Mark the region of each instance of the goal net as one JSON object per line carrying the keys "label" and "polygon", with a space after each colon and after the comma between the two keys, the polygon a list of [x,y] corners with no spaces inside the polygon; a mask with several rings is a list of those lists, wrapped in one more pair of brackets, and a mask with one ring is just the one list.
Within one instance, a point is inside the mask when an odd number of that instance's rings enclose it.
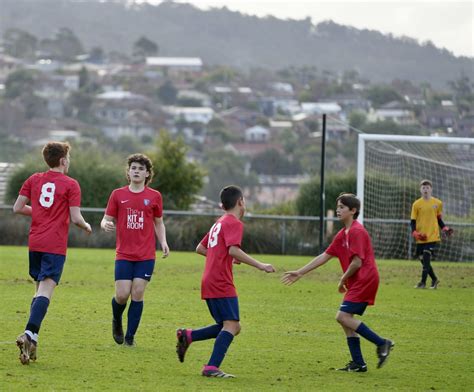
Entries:
{"label": "goal net", "polygon": [[454,229],[454,235],[446,239],[442,239],[435,260],[464,261],[474,261],[474,138],[429,137],[388,135],[360,134],[358,148],[357,193],[362,202],[360,218],[371,235],[376,256],[382,258],[410,258],[414,256],[415,244],[411,237],[410,216],[412,203],[420,197],[419,184],[422,179],[429,179],[433,184],[433,196],[443,201],[443,221]]}

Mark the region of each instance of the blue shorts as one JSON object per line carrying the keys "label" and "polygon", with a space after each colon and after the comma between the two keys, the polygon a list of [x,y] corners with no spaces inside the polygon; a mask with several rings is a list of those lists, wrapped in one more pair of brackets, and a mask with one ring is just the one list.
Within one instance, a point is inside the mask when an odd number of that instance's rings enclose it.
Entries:
{"label": "blue shorts", "polygon": [[36,281],[42,281],[47,278],[52,278],[58,285],[62,274],[66,256],[57,254],[41,252],[31,251],[29,253],[29,275]]}
{"label": "blue shorts", "polygon": [[239,310],[238,297],[229,297],[227,298],[219,298],[205,299],[209,310],[216,323],[222,323],[225,321],[231,320],[240,321]]}
{"label": "blue shorts", "polygon": [[339,310],[346,313],[354,314],[363,315],[369,303],[365,302],[358,302],[344,301],[341,305]]}
{"label": "blue shorts", "polygon": [[134,261],[122,260],[115,260],[115,280],[129,280],[133,281],[134,278],[138,278],[150,281],[154,270],[155,260]]}

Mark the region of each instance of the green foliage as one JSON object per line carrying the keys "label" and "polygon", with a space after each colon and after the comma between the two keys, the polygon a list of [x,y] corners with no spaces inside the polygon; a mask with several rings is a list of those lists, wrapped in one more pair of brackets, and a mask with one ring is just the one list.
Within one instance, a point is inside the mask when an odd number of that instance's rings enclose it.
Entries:
{"label": "green foliage", "polygon": [[40,41],[40,48],[44,51],[50,54],[52,58],[63,61],[73,61],[79,55],[84,53],[83,45],[79,39],[71,29],[66,27],[60,27],[55,33],[53,38],[47,38]]}
{"label": "green foliage", "polygon": [[156,144],[157,151],[152,153],[150,157],[153,161],[155,175],[150,186],[160,191],[163,196],[164,209],[179,209],[184,210],[189,209],[190,205],[194,202],[194,195],[198,193],[201,189],[203,184],[203,170],[196,164],[191,162],[187,162],[186,157],[187,147],[182,139],[173,140],[168,133],[162,132]]}
{"label": "green foliage", "polygon": [[246,187],[253,188],[258,184],[258,180],[255,174],[251,172],[247,173],[246,169],[247,163],[246,159],[236,155],[231,152],[221,149],[207,152],[207,157],[205,165],[208,175],[208,182],[204,189],[204,195],[212,200],[218,200],[219,194],[222,188],[227,185],[234,184],[243,188]]}
{"label": "green foliage", "polygon": [[423,130],[417,125],[400,125],[396,123],[391,120],[386,120],[382,121],[378,121],[373,123],[366,123],[362,124],[360,129],[365,133],[384,134],[414,135],[418,135],[418,136],[427,134],[428,130]]}
{"label": "green foliage", "polygon": [[[49,390],[81,391],[85,390],[202,391],[360,391],[431,391],[473,391],[474,382],[469,370],[473,365],[472,351],[469,342],[472,335],[472,300],[474,265],[436,262],[435,269],[443,280],[438,290],[416,290],[412,288],[420,272],[420,263],[390,260],[379,261],[381,280],[376,305],[369,307],[362,320],[380,334],[394,339],[397,344],[384,368],[376,369],[375,349],[368,341],[361,342],[369,372],[362,375],[340,373],[330,369],[344,365],[350,356],[340,327],[333,319],[342,297],[337,291],[337,283],[341,273],[339,263],[334,259],[288,288],[278,282],[284,270],[295,270],[309,261],[309,257],[254,255],[263,262],[272,263],[277,269],[276,274],[266,274],[244,264],[233,266],[244,330],[233,340],[221,369],[238,376],[234,379],[211,379],[198,375],[212,351],[214,341],[195,342],[189,347],[184,364],[178,363],[174,350],[176,327],[196,328],[212,321],[199,290],[205,258],[194,253],[172,252],[168,260],[157,259],[154,275],[146,291],[146,304],[136,338],[137,346],[130,349],[116,345],[112,340],[110,299],[113,294],[114,253],[112,249],[70,249],[62,278],[42,327],[37,362],[26,366],[20,365],[14,341],[27,320],[33,285],[27,271],[27,249],[23,247],[0,247],[0,295],[2,299],[2,334],[9,343],[0,345],[0,390],[9,391],[29,390],[33,385],[47,385]],[[263,324],[270,333],[261,333]],[[123,364],[123,370],[117,371],[117,364]],[[460,306],[466,307],[466,312],[459,312]],[[420,326],[428,326],[419,335]]]}
{"label": "green foliage", "polygon": [[302,169],[297,161],[291,161],[284,155],[277,150],[273,149],[269,149],[264,151],[256,156],[252,159],[251,164],[252,170],[259,174],[276,175],[292,175],[301,173]]}
{"label": "green foliage", "polygon": [[28,70],[20,69],[9,74],[6,80],[5,85],[5,97],[8,99],[14,99],[22,95],[27,94],[25,95],[32,94],[34,90],[35,76],[34,72]]}
{"label": "green foliage", "polygon": [[376,108],[386,103],[393,101],[398,101],[403,102],[403,98],[393,87],[386,85],[376,85],[369,88],[366,92],[366,96],[372,103]]}
{"label": "green foliage", "polygon": [[28,59],[34,59],[35,57],[38,41],[36,37],[28,32],[15,28],[11,28],[6,30],[3,36],[5,52],[9,55],[17,58]]}
{"label": "green foliage", "polygon": [[350,113],[349,120],[349,125],[354,128],[359,129],[361,129],[366,123],[367,119],[365,113],[358,111],[354,111]]}
{"label": "green foliage", "polygon": [[[356,176],[352,173],[347,173],[343,174],[333,174],[325,177],[325,212],[330,209],[335,210],[335,205],[336,199],[341,192],[356,193]],[[320,177],[315,177],[305,184],[300,187],[300,191],[296,200],[296,207],[299,215],[320,216]]]}
{"label": "green foliage", "polygon": [[161,101],[163,103],[167,105],[172,105],[176,103],[177,97],[177,90],[173,84],[171,80],[167,80],[163,85],[159,87],[157,91],[157,95]]}
{"label": "green foliage", "polygon": [[[125,172],[117,169],[119,166],[119,160],[108,152],[106,161],[103,152],[96,149],[90,149],[84,150],[77,146],[73,146],[71,153],[71,165],[68,175],[78,181],[81,187],[83,207],[105,207],[109,196],[112,190],[118,187],[123,186],[126,182]],[[34,173],[46,171],[50,168],[43,161],[39,150],[36,156],[28,160],[12,174],[8,182],[6,198],[8,202],[12,203],[16,198],[21,187],[25,180]]]}
{"label": "green foliage", "polygon": [[157,44],[148,38],[144,36],[141,36],[133,45],[133,55],[139,57],[144,57],[155,56],[158,54],[159,48]]}

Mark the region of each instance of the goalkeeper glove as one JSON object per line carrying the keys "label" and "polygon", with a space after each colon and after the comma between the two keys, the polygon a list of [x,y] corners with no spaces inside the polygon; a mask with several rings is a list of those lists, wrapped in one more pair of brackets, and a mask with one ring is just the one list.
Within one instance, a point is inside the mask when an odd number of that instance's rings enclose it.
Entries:
{"label": "goalkeeper glove", "polygon": [[442,229],[442,234],[444,238],[451,236],[453,234],[454,230],[448,226],[444,226]]}
{"label": "goalkeeper glove", "polygon": [[412,236],[418,241],[426,241],[427,239],[427,238],[426,234],[418,232],[416,230],[412,232]]}

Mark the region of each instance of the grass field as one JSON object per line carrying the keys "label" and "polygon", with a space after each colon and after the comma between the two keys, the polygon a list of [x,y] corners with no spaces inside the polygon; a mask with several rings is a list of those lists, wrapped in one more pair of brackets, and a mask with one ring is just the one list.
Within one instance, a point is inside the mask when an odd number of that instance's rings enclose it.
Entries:
{"label": "grass field", "polygon": [[27,249],[22,247],[0,247],[0,391],[19,390],[209,391],[225,390],[352,391],[394,390],[411,391],[473,391],[474,385],[472,378],[474,342],[473,307],[474,265],[436,262],[434,267],[441,281],[439,290],[413,290],[420,271],[419,263],[412,261],[379,261],[381,280],[376,306],[368,308],[363,321],[382,335],[394,339],[396,346],[386,366],[377,370],[375,350],[372,344],[362,340],[362,347],[370,371],[361,374],[336,372],[332,368],[344,365],[349,358],[344,335],[334,318],[342,297],[337,292],[337,282],[340,275],[339,264],[335,259],[289,288],[279,283],[283,270],[293,269],[310,260],[306,257],[260,256],[260,260],[273,263],[277,270],[276,274],[267,275],[245,265],[236,266],[234,270],[240,305],[242,332],[234,341],[222,366],[223,370],[236,375],[237,379],[207,379],[199,375],[212,350],[213,341],[197,342],[190,347],[184,364],[179,363],[175,354],[175,329],[179,327],[199,327],[212,323],[204,302],[200,300],[200,280],[204,259],[195,254],[174,252],[166,261],[158,260],[153,279],[146,292],[143,318],[136,337],[137,348],[118,347],[112,340],[110,300],[113,294],[114,251],[110,250],[70,249],[61,284],[56,290],[42,328],[37,362],[27,366],[20,365],[14,339],[22,332],[27,319],[33,285],[27,274]]}

